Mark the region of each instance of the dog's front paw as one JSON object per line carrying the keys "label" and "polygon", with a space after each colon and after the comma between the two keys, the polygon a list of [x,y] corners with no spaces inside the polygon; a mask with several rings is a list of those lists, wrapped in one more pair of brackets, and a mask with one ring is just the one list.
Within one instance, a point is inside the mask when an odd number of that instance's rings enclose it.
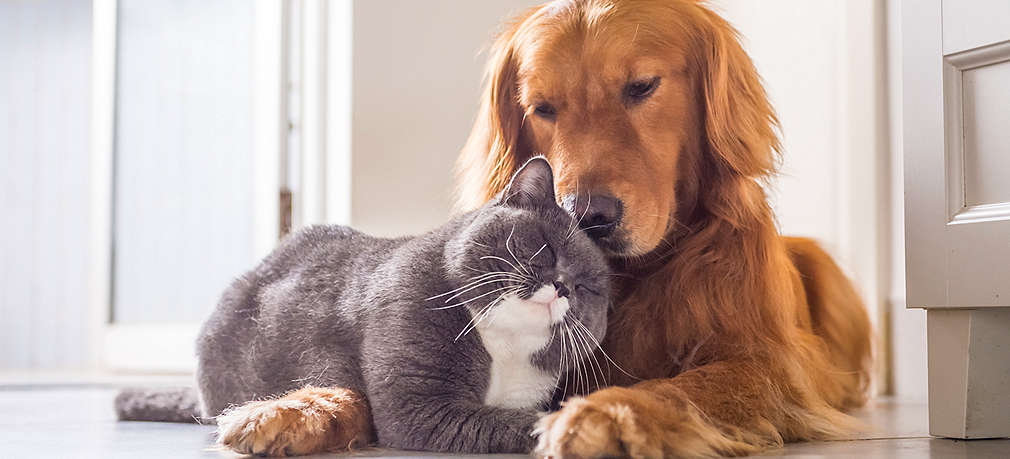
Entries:
{"label": "dog's front paw", "polygon": [[307,454],[321,451],[321,445],[326,443],[325,437],[331,429],[330,420],[319,416],[323,413],[313,413],[304,401],[279,399],[273,400],[250,402],[230,410],[217,417],[219,443],[239,453],[266,456],[281,456]]}
{"label": "dog's front paw", "polygon": [[622,402],[619,397],[590,397],[588,398],[575,398],[567,401],[559,411],[543,417],[538,423],[535,432],[540,437],[534,454],[544,457],[573,457],[586,458],[609,457],[663,457],[663,447],[658,441],[641,428],[633,404]]}
{"label": "dog's front paw", "polygon": [[345,450],[370,443],[374,438],[368,406],[363,397],[347,389],[306,387],[290,393],[279,399],[252,402],[227,410],[217,418],[219,444],[240,453],[267,456],[300,455]]}

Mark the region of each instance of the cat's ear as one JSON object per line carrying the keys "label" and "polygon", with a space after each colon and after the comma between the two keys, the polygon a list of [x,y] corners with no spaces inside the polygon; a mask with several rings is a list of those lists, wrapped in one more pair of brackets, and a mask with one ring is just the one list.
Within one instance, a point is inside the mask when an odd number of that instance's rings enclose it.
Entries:
{"label": "cat's ear", "polygon": [[516,172],[500,198],[500,204],[515,207],[539,207],[556,205],[556,201],[554,188],[553,171],[548,161],[543,156],[538,156],[529,160]]}

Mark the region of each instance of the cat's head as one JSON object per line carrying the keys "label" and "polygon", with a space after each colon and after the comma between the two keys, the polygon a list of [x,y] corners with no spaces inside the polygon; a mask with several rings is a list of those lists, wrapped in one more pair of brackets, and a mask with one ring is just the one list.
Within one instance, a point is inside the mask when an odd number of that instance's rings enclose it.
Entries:
{"label": "cat's head", "polygon": [[508,187],[491,202],[478,210],[471,224],[447,245],[446,256],[451,284],[457,290],[448,304],[466,303],[478,327],[495,327],[509,332],[552,335],[552,345],[562,342],[561,334],[578,333],[579,340],[592,347],[602,338],[606,327],[606,316],[610,301],[610,279],[606,257],[578,227],[578,216],[571,215],[557,204],[551,166],[543,157],[537,157],[528,161],[514,176]]}

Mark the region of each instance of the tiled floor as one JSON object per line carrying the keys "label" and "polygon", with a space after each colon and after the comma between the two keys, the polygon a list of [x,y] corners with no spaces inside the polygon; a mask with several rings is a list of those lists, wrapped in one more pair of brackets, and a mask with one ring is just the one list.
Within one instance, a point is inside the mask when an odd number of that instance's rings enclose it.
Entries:
{"label": "tiled floor", "polygon": [[[213,440],[213,427],[187,424],[116,422],[111,408],[115,390],[101,387],[85,388],[44,388],[32,389],[21,386],[16,388],[0,389],[0,458],[43,457],[147,458],[232,457],[230,453],[208,449]],[[765,452],[761,457],[854,457],[861,458],[1010,458],[1010,440],[990,440],[958,441],[929,438],[926,427],[926,407],[924,403],[899,402],[885,399],[877,401],[856,415],[876,427],[876,432],[860,440],[791,444],[782,449]],[[359,456],[407,456],[420,457],[426,454],[373,450],[361,452]]]}

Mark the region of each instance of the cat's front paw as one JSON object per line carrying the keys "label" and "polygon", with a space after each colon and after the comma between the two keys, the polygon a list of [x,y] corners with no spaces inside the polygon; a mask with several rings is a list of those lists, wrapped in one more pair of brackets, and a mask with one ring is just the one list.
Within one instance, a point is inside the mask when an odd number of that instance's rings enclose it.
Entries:
{"label": "cat's front paw", "polygon": [[305,388],[275,400],[253,401],[229,410],[217,417],[219,444],[240,453],[267,456],[281,456],[302,455],[330,451],[345,450],[355,446],[364,445],[371,441],[370,419],[354,407],[349,405],[331,389]]}

